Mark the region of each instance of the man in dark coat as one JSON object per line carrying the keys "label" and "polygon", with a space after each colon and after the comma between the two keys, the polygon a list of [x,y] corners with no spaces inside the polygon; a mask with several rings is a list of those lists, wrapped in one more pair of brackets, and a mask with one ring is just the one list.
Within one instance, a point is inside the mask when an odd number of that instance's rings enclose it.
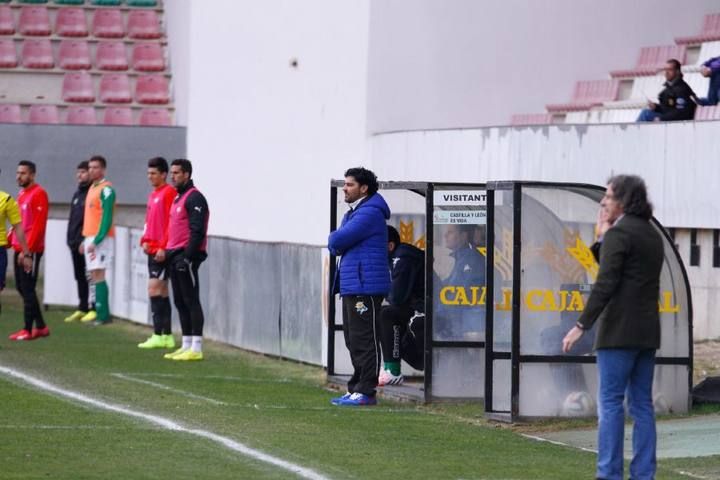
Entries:
{"label": "man in dark coat", "polygon": [[655,121],[670,121],[693,120],[697,104],[697,99],[695,94],[689,85],[684,81],[680,62],[674,58],[667,61],[665,68],[665,79],[664,88],[659,95],[659,103],[652,102],[648,102],[648,107],[642,110],[637,120],[638,122]]}
{"label": "man in dark coat", "polygon": [[77,165],[76,176],[78,187],[71,201],[67,232],[67,244],[70,250],[73,264],[74,277],[76,281],[79,300],[77,310],[65,318],[65,322],[71,322],[82,319],[91,309],[89,298],[90,294],[88,278],[84,256],[78,250],[84,239],[82,232],[84,218],[85,202],[90,183],[87,161],[82,161]]}
{"label": "man in dark coat", "polygon": [[648,201],[644,180],[635,176],[620,175],[610,178],[601,205],[597,225],[598,241],[592,250],[599,256],[600,270],[586,306],[575,327],[570,330],[563,341],[563,352],[569,352],[586,331],[599,319],[595,344],[598,372],[598,414],[599,420],[597,478],[609,480],[623,479],[624,409],[623,403],[627,394],[629,412],[634,421],[633,440],[633,457],[630,467],[630,477],[636,479],[653,479],[656,471],[656,434],[652,392],[656,350],[660,347],[659,292],[664,253],[662,237],[651,223],[652,207]]}

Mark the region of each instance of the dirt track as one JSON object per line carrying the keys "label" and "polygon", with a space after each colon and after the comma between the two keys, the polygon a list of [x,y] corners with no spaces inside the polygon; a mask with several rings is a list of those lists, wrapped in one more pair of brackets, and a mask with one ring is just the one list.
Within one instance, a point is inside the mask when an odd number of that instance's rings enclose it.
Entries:
{"label": "dirt track", "polygon": [[720,375],[720,341],[706,341],[694,344],[694,384],[698,383],[708,376],[716,376]]}

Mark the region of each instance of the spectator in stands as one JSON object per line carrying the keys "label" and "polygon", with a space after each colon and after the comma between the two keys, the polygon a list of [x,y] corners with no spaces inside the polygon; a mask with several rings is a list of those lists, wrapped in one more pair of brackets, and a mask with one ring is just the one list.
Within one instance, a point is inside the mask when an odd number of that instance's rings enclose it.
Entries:
{"label": "spectator in stands", "polygon": [[638,122],[661,121],[671,121],[690,120],[694,119],[697,99],[695,94],[689,85],[684,81],[680,62],[674,58],[667,61],[664,71],[666,80],[664,88],[659,95],[659,103],[648,102],[648,108],[642,110],[637,120]]}
{"label": "spectator in stands", "polygon": [[77,165],[76,176],[78,187],[71,200],[67,232],[67,244],[70,250],[78,293],[79,301],[77,310],[65,318],[65,323],[83,319],[92,309],[94,315],[94,308],[90,308],[90,291],[84,255],[78,251],[83,241],[82,231],[84,218],[85,202],[90,185],[90,180],[87,161],[82,161]]}
{"label": "spectator in stands", "polygon": [[595,340],[598,376],[598,452],[596,477],[604,479],[623,479],[625,410],[624,403],[626,396],[628,410],[634,421],[632,445],[633,457],[630,466],[630,479],[654,479],[656,469],[656,431],[652,391],[656,352],[660,345],[661,328],[658,309],[660,282],[664,251],[662,238],[651,222],[652,206],[649,202],[644,181],[637,176],[619,175],[610,179],[598,213],[597,227],[598,240],[591,249],[599,262],[599,272],[586,306],[576,324],[563,339],[563,352],[569,352],[586,332],[598,321],[598,328]]}
{"label": "spectator in stands", "polygon": [[207,257],[207,231],[209,219],[209,208],[205,196],[196,188],[192,179],[192,163],[186,159],[176,159],[171,162],[170,175],[177,194],[170,210],[166,255],[175,304],[180,321],[182,333],[182,344],[179,350],[166,354],[164,358],[177,361],[198,361],[204,359],[202,347],[203,339],[204,315],[200,299],[198,274],[200,265]]}
{"label": "spectator in stands", "polygon": [[361,167],[345,171],[344,200],[351,207],[343,218],[341,226],[329,235],[328,248],[331,254],[341,256],[333,286],[334,293],[341,293],[342,303],[344,336],[354,370],[353,374],[347,385],[347,393],[331,400],[333,405],[362,406],[377,404],[376,391],[380,365],[380,350],[377,340],[377,334],[381,304],[390,289],[391,279],[388,264],[388,244],[386,220],[390,218],[390,209],[382,196],[377,192],[379,187],[375,174],[371,171]]}
{"label": "spectator in stands", "polygon": [[148,257],[148,292],[154,331],[152,336],[137,346],[141,348],[147,349],[158,348],[175,348],[175,343],[171,328],[171,306],[169,297],[168,284],[169,271],[167,263],[166,249],[168,240],[168,227],[171,207],[178,192],[170,185],[166,181],[169,169],[166,159],[159,157],[149,159],[147,173],[148,179],[153,189],[148,198],[144,231],[140,241],[141,246]]}
{"label": "spectator in stands", "polygon": [[718,104],[720,97],[720,56],[709,59],[701,68],[701,74],[705,77],[710,78],[708,93],[707,97],[698,99],[698,105],[711,106]]}
{"label": "spectator in stands", "polygon": [[378,378],[378,386],[399,385],[404,381],[401,372],[401,359],[405,361],[418,370],[424,370],[424,347],[425,257],[424,252],[411,244],[402,243],[398,232],[393,226],[388,226],[388,245],[391,273],[391,287],[387,299],[389,305],[383,306],[380,313],[380,340],[384,363],[384,367]]}
{"label": "spectator in stands", "polygon": [[[26,236],[27,246],[13,232],[10,233],[9,239],[14,250],[14,269],[16,288],[23,300],[24,322],[24,328],[10,336],[10,340],[31,340],[49,336],[50,332],[44,321],[36,290],[36,286],[39,273],[39,264],[44,251],[49,202],[47,192],[35,181],[36,171],[36,166],[33,162],[26,160],[21,160],[18,165],[16,173],[17,182],[21,189],[18,196],[18,203],[21,212],[23,229]],[[29,258],[31,264],[29,270],[25,264]]]}
{"label": "spectator in stands", "polygon": [[107,163],[105,158],[99,155],[95,155],[89,159],[89,176],[92,184],[89,188],[86,200],[83,224],[83,232],[84,240],[78,251],[85,255],[85,260],[95,291],[96,312],[91,311],[80,320],[86,322],[94,321],[93,325],[99,326],[111,323],[108,285],[105,278],[105,271],[112,263],[114,252],[114,222],[115,192],[111,183],[106,179],[105,174]]}

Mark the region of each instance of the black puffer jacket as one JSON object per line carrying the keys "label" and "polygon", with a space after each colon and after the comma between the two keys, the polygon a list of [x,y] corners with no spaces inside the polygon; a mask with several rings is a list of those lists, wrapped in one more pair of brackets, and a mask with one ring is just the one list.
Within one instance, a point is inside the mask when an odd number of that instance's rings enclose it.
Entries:
{"label": "black puffer jacket", "polygon": [[78,189],[74,194],[71,201],[67,232],[67,245],[74,250],[77,249],[84,239],[82,233],[84,218],[85,202],[90,184],[79,184]]}
{"label": "black puffer jacket", "polygon": [[688,84],[680,76],[672,82],[667,82],[664,84],[665,88],[659,93],[659,105],[654,110],[661,115],[659,120],[667,121],[694,120],[696,105],[695,101],[696,95]]}
{"label": "black puffer jacket", "polygon": [[391,268],[391,288],[387,298],[390,304],[400,306],[408,306],[419,312],[424,312],[425,282],[425,253],[411,244],[401,243],[390,256]]}

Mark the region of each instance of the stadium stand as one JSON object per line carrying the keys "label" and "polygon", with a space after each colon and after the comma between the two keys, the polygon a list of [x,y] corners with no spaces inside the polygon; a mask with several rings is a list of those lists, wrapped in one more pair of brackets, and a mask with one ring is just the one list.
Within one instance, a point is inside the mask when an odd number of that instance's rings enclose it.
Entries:
{"label": "stadium stand", "polygon": [[61,69],[68,70],[83,70],[90,69],[92,65],[90,55],[90,49],[88,43],[83,40],[63,40],[60,44],[58,54],[58,64]]}
{"label": "stadium stand", "polygon": [[62,97],[65,102],[95,102],[95,97],[92,78],[89,73],[82,71],[78,72],[66,73],[63,81],[62,92]]}
{"label": "stadium stand", "polygon": [[0,123],[22,123],[21,110],[20,105],[0,105]]}
{"label": "stadium stand", "polygon": [[619,83],[617,80],[593,80],[589,81],[577,81],[571,101],[563,104],[550,104],[546,106],[548,112],[567,112],[584,111],[597,106],[601,106],[603,102],[615,100],[617,98]]}
{"label": "stadium stand", "polygon": [[166,67],[162,48],[160,44],[156,43],[142,43],[134,45],[132,52],[132,61],[133,69],[137,71],[148,72],[159,72],[164,71]]}
{"label": "stadium stand", "polygon": [[16,48],[14,40],[0,40],[0,68],[16,68],[18,65],[18,61]]}
{"label": "stadium stand", "polygon": [[14,16],[11,7],[3,4],[0,8],[0,35],[13,35],[15,32],[15,25]]}
{"label": "stadium stand", "polygon": [[134,124],[131,108],[126,107],[115,107],[111,108],[106,108],[104,113],[103,122],[104,125],[126,126],[130,126]]}
{"label": "stadium stand", "polygon": [[79,8],[62,8],[57,12],[55,33],[60,36],[69,37],[87,37],[89,34],[85,12]]}
{"label": "stadium stand", "polygon": [[169,89],[167,79],[161,75],[145,75],[137,78],[136,89],[136,99],[138,103],[145,104],[165,104],[169,103]]}
{"label": "stadium stand", "polygon": [[54,67],[54,60],[52,46],[49,40],[45,39],[25,39],[22,45],[21,57],[23,67],[30,69],[49,69]]}
{"label": "stadium stand", "polygon": [[713,106],[698,106],[696,111],[695,118],[696,121],[701,120],[720,120],[720,106],[717,105]]}
{"label": "stadium stand", "polygon": [[120,10],[112,9],[101,9],[94,12],[92,23],[92,32],[95,37],[106,38],[121,38],[125,36],[125,28],[124,28],[122,12]]}
{"label": "stadium stand", "polygon": [[511,126],[529,125],[533,125],[552,124],[552,114],[517,114],[512,116],[511,121]]}
{"label": "stadium stand", "polygon": [[675,43],[683,45],[698,45],[705,42],[720,40],[720,13],[710,14],[705,16],[703,23],[702,29],[700,34],[686,37],[675,37]]}
{"label": "stadium stand", "polygon": [[617,70],[610,72],[610,76],[614,78],[623,77],[636,77],[657,74],[664,66],[667,59],[673,58],[678,59],[681,63],[685,63],[686,53],[686,47],[683,45],[668,45],[664,46],[645,47],[641,49],[634,69]]}
{"label": "stadium stand", "polygon": [[142,109],[139,121],[139,125],[144,126],[172,126],[172,121],[169,112],[165,109],[150,108],[148,109]]}
{"label": "stadium stand", "polygon": [[106,42],[99,42],[97,46],[96,57],[96,66],[99,70],[122,71],[128,70],[127,54],[125,45],[121,42],[116,41],[110,42],[104,41]]}
{"label": "stadium stand", "polygon": [[100,83],[100,100],[105,103],[132,103],[132,98],[129,77],[125,74],[106,74],[102,76]]}
{"label": "stadium stand", "polygon": [[49,14],[47,8],[43,6],[35,7],[23,6],[21,10],[18,22],[18,30],[22,35],[35,36],[49,36],[52,32]]}
{"label": "stadium stand", "polygon": [[157,15],[154,11],[150,10],[144,11],[131,11],[128,15],[127,33],[129,38],[138,39],[158,39],[162,37],[162,32],[160,26],[159,19]]}
{"label": "stadium stand", "polygon": [[97,116],[94,107],[76,106],[72,106],[67,109],[66,119],[65,123],[76,125],[97,125]]}
{"label": "stadium stand", "polygon": [[58,108],[54,105],[31,105],[29,111],[29,123],[34,124],[56,124],[60,123],[59,118],[59,113]]}

